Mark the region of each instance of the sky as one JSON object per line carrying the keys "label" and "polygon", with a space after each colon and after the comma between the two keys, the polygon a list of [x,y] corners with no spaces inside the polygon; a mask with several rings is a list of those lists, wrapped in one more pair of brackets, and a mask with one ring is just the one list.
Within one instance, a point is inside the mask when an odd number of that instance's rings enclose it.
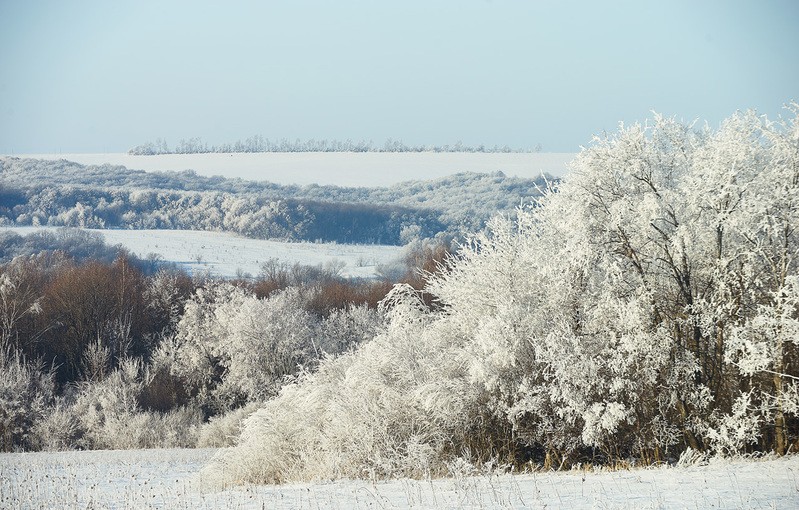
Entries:
{"label": "sky", "polygon": [[271,139],[373,140],[378,146],[390,138],[410,144],[478,144],[531,148],[539,144],[546,152],[576,152],[596,134],[617,130],[619,122],[645,121],[655,111],[687,121],[701,120],[715,126],[737,110],[754,109],[773,118],[782,113],[785,103],[799,100],[799,67],[797,63],[799,4],[796,0],[544,1],[477,0],[327,1],[94,1],[0,0],[0,153],[87,152],[120,152],[160,136],[173,146],[182,138],[199,137],[210,144],[232,142],[258,134]]}

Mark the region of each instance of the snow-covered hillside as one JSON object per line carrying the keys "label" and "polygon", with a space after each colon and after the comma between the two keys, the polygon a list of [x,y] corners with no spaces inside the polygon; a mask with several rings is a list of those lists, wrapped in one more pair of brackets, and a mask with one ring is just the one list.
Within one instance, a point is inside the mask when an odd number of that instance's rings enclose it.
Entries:
{"label": "snow-covered hillside", "polygon": [[220,175],[226,177],[257,181],[269,181],[279,184],[355,186],[387,186],[410,180],[429,180],[463,172],[492,172],[501,171],[510,176],[537,178],[544,172],[556,177],[564,175],[567,170],[566,164],[574,158],[574,153],[438,153],[432,152],[410,153],[336,153],[299,152],[293,153],[178,154],[138,156],[121,153],[97,154],[41,154],[16,156],[53,160],[64,159],[86,165],[112,164],[148,171],[180,171],[191,169],[204,176]]}
{"label": "snow-covered hillside", "polygon": [[462,476],[433,480],[351,481],[270,486],[245,486],[223,491],[206,485],[197,472],[214,455],[214,450],[193,450],[146,450],[0,454],[0,507],[10,509],[45,508],[114,508],[125,509],[176,508],[209,509],[213,508],[274,509],[331,508],[335,509],[368,508],[457,508],[461,509],[626,508],[646,509],[721,508],[735,509],[799,507],[799,456],[765,460],[743,461],[712,461],[708,464],[676,468],[669,467],[610,472],[577,471],[503,475]]}
{"label": "snow-covered hillside", "polygon": [[[206,272],[214,276],[231,277],[247,273],[255,276],[259,273],[261,264],[271,259],[276,259],[290,264],[339,266],[343,264],[341,275],[356,277],[374,277],[380,265],[389,265],[402,256],[403,247],[376,245],[353,245],[330,243],[297,243],[245,238],[230,233],[183,230],[133,230],[85,229],[101,234],[109,245],[121,244],[136,256],[145,258],[152,253],[160,255],[164,261],[173,262],[191,272]],[[12,228],[0,228],[25,235],[40,229],[40,227],[16,227]]]}
{"label": "snow-covered hillside", "polygon": [[[465,172],[434,179],[427,177],[382,187],[344,187],[336,185],[284,185],[266,181],[259,182],[232,178],[202,176],[191,170],[180,172],[149,172],[108,164],[88,166],[66,160],[25,159],[0,157],[0,224],[66,226],[90,228],[185,229],[235,232],[252,238],[399,245],[409,241],[407,233],[412,232],[412,237],[429,238],[439,235],[458,235],[481,230],[489,219],[498,214],[513,214],[518,205],[529,203],[547,187],[549,177],[526,178],[509,176],[501,172]],[[384,175],[375,169],[373,176]]]}

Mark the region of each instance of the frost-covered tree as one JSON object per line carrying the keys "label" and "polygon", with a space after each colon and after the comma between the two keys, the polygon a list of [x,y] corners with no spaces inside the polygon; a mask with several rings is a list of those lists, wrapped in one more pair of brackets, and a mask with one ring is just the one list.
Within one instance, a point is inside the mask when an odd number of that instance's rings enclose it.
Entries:
{"label": "frost-covered tree", "polygon": [[197,290],[192,299],[187,302],[174,338],[166,339],[156,354],[157,362],[169,368],[175,376],[182,378],[199,391],[199,399],[213,412],[227,411],[249,401],[262,401],[276,394],[287,377],[297,374],[303,366],[311,367],[323,356],[334,356],[372,337],[380,324],[379,313],[362,306],[333,311],[323,320],[308,312],[306,304],[316,292],[315,288],[292,287],[272,293],[266,298],[260,299],[241,288],[225,282],[216,282]]}
{"label": "frost-covered tree", "polygon": [[54,397],[54,378],[52,373],[45,370],[41,363],[30,363],[17,351],[3,345],[0,349],[0,451],[9,451],[19,448],[29,448],[33,445],[32,430],[46,415]]}
{"label": "frost-covered tree", "polygon": [[[574,163],[572,177],[542,202],[534,217],[543,227],[539,233],[551,262],[545,265],[553,270],[543,278],[546,290],[557,289],[543,304],[556,303],[547,316],[557,318],[543,341],[532,340],[538,359],[547,361],[547,371],[567,360],[550,385],[562,396],[568,396],[566,380],[591,374],[578,388],[596,384],[605,376],[607,386],[595,396],[573,394],[583,424],[581,438],[587,445],[600,446],[593,432],[623,433],[608,444],[626,444],[629,432],[642,444],[654,444],[658,450],[675,442],[674,428],[680,429],[683,442],[693,448],[716,447],[720,422],[730,424],[730,416],[740,415],[743,423],[753,423],[752,414],[760,416],[761,428],[754,434],[780,453],[786,451],[784,409],[795,409],[780,378],[795,376],[795,355],[788,346],[798,340],[790,332],[798,310],[791,303],[790,275],[796,275],[797,231],[797,134],[795,120],[773,123],[751,113],[739,113],[728,119],[718,132],[696,131],[672,120],[656,117],[652,125],[626,128],[584,150]],[[773,389],[761,378],[754,393],[741,386],[741,363],[731,363],[741,351],[743,331],[771,347],[771,363],[761,368],[775,372]],[[769,332],[757,334],[745,325],[779,316]],[[741,415],[741,398],[751,394],[754,403]],[[596,373],[584,363],[599,365]],[[583,350],[594,344],[600,351]],[[647,432],[647,423],[659,426]],[[769,427],[776,428],[772,441]],[[658,445],[657,435],[667,442]]]}
{"label": "frost-covered tree", "polygon": [[34,275],[31,266],[21,261],[14,264],[8,264],[0,274],[0,350],[20,348],[18,338],[17,326],[24,318],[36,316],[41,312],[40,297],[36,293],[36,286],[31,281]]}
{"label": "frost-covered tree", "polygon": [[[717,342],[723,342],[725,361],[750,379],[753,386],[751,393],[754,407],[759,408],[763,422],[774,427],[773,446],[778,453],[785,453],[790,446],[788,414],[796,418],[799,402],[796,386],[797,349],[799,345],[799,290],[797,281],[799,265],[799,125],[796,118],[774,123],[750,113],[730,118],[716,136],[714,168],[726,168],[726,174],[715,180],[725,183],[725,208],[716,220],[717,247],[720,263],[714,275],[721,281],[716,315],[725,319],[714,324]],[[793,105],[793,114],[797,112],[799,105]]]}
{"label": "frost-covered tree", "polygon": [[224,411],[250,400],[260,400],[276,393],[284,377],[297,373],[299,366],[321,356],[318,320],[303,309],[304,296],[300,289],[292,288],[272,294],[268,299],[258,299],[241,288],[227,283],[218,283],[198,290],[193,298],[186,304],[184,313],[178,325],[175,338],[167,341],[160,354],[172,359],[172,372],[199,389],[201,398],[214,412]]}

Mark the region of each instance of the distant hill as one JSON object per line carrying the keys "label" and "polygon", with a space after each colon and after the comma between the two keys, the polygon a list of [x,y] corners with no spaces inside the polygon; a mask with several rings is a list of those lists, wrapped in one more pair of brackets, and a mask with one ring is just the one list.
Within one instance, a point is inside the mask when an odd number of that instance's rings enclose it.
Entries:
{"label": "distant hill", "polygon": [[536,179],[543,173],[558,177],[565,175],[576,153],[396,152],[268,152],[264,153],[224,153],[172,154],[141,156],[122,153],[68,154],[45,154],[15,155],[21,158],[56,160],[64,159],[89,166],[107,164],[152,172],[193,170],[199,175],[209,177],[218,176],[287,185],[330,185],[348,187],[385,187],[411,180],[429,180],[466,172],[488,173],[501,171],[510,176]]}
{"label": "distant hill", "polygon": [[546,178],[532,179],[505,176],[501,171],[489,174],[465,173],[428,181],[410,181],[387,187],[363,188],[313,185],[297,186],[198,175],[194,172],[146,172],[113,165],[88,166],[64,160],[57,161],[0,157],[0,222],[9,225],[38,225],[101,228],[125,228],[190,229],[234,232],[254,238],[384,244],[402,244],[415,238],[426,238],[478,230],[496,213],[512,213],[516,206],[537,196]]}

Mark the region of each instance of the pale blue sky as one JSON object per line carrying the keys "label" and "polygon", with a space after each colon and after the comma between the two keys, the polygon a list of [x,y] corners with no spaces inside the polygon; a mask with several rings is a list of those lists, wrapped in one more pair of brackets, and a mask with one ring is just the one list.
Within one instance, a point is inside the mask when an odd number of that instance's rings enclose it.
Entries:
{"label": "pale blue sky", "polygon": [[0,152],[119,152],[162,136],[173,146],[181,138],[198,136],[212,144],[260,134],[270,138],[370,139],[379,144],[390,137],[412,144],[478,143],[531,147],[540,143],[546,151],[575,152],[595,133],[616,129],[618,121],[646,120],[652,109],[687,120],[702,119],[714,126],[737,109],[753,108],[775,117],[787,101],[799,99],[799,1],[581,1],[234,1],[66,1],[0,0]]}

